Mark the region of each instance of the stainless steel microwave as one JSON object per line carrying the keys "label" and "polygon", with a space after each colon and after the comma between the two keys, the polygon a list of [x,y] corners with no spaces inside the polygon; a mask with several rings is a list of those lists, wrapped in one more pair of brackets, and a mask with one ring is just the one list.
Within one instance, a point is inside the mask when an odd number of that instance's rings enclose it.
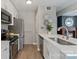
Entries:
{"label": "stainless steel microwave", "polygon": [[7,11],[2,8],[1,9],[1,23],[10,24],[11,23],[12,15]]}

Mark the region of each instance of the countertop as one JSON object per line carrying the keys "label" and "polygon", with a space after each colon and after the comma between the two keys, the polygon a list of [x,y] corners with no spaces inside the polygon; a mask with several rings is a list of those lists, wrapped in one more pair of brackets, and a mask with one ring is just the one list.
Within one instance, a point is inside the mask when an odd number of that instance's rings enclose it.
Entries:
{"label": "countertop", "polygon": [[50,39],[49,38],[49,37],[56,38],[62,38],[60,39],[64,40],[71,42],[75,44],[77,44],[77,40],[75,38],[71,38],[68,40],[66,40],[65,36],[64,39],[61,37],[63,36],[58,34],[56,35],[49,35],[41,33],[38,34],[45,39],[46,40],[47,40],[60,50],[61,52],[68,56],[77,56],[77,45],[62,45],[57,43],[57,42]]}

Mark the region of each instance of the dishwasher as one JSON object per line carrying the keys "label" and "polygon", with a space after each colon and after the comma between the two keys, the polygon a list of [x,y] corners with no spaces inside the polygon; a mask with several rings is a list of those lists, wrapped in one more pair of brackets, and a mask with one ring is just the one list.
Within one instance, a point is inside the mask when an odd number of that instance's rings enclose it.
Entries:
{"label": "dishwasher", "polygon": [[43,58],[44,58],[43,55],[43,41],[44,41],[43,37],[39,36],[39,42],[40,46],[39,44],[40,49],[40,53]]}

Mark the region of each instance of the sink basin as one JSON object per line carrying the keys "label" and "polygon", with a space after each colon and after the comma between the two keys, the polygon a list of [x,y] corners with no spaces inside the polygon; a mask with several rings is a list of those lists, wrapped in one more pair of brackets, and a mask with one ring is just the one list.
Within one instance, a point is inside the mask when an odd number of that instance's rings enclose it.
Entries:
{"label": "sink basin", "polygon": [[76,44],[69,42],[66,41],[59,38],[57,38],[57,41],[55,38],[51,37],[48,38],[50,39],[57,42],[58,44],[65,45],[76,45]]}
{"label": "sink basin", "polygon": [[69,42],[63,40],[59,38],[57,38],[57,43],[58,43],[62,45],[76,45],[76,44]]}

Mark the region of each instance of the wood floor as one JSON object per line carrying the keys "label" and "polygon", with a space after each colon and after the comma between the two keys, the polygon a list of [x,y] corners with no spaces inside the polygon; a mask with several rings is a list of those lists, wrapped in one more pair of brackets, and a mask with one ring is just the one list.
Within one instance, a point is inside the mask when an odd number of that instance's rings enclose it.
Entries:
{"label": "wood floor", "polygon": [[43,59],[40,53],[39,51],[38,53],[36,46],[32,45],[25,45],[23,49],[21,49],[23,50],[19,52],[18,55],[15,59]]}

